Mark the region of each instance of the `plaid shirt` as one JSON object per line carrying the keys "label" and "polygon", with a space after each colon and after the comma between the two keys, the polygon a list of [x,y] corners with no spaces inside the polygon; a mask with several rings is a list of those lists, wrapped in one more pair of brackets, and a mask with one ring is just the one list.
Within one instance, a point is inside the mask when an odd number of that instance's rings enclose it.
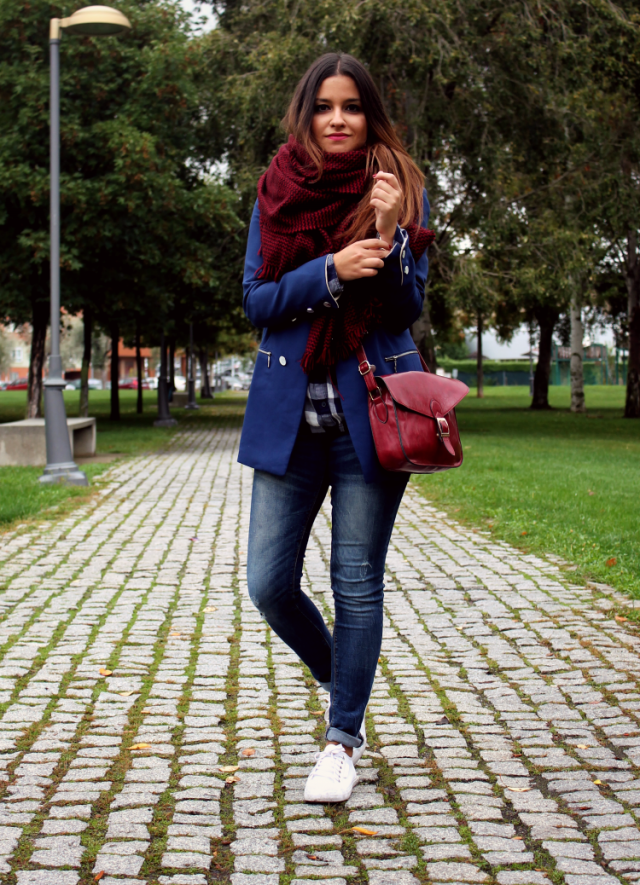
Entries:
{"label": "plaid shirt", "polygon": [[[310,374],[305,401],[304,417],[312,432],[321,433],[328,429],[338,427],[342,432],[346,431],[346,425],[340,396],[332,380],[330,372],[323,367],[319,367]],[[337,275],[332,254],[329,254],[325,266],[325,281],[330,295],[337,303],[343,290],[343,286]]]}

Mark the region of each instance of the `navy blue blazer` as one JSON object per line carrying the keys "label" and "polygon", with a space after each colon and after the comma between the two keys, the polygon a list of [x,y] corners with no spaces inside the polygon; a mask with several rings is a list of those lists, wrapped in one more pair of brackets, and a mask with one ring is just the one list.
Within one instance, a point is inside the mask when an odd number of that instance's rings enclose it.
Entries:
{"label": "navy blue blazer", "polygon": [[[239,463],[277,475],[285,474],[303,415],[308,378],[300,366],[311,324],[319,312],[341,309],[329,292],[325,274],[326,256],[316,258],[285,274],[277,281],[256,278],[261,265],[259,211],[256,201],[250,225],[243,281],[245,314],[263,333],[248,398],[239,451]],[[363,342],[369,361],[374,364],[378,375],[422,369],[409,329],[421,314],[428,268],[426,251],[417,263],[411,253],[406,235],[398,228],[393,248],[376,277],[346,283],[343,298],[347,298],[349,286],[362,285],[374,288],[383,298],[384,323],[367,335]],[[354,354],[336,365],[337,383],[349,432],[366,481],[373,482],[383,474],[376,455],[369,422],[366,385],[358,370],[358,362]],[[426,228],[429,215],[429,202],[425,190],[423,224]]]}

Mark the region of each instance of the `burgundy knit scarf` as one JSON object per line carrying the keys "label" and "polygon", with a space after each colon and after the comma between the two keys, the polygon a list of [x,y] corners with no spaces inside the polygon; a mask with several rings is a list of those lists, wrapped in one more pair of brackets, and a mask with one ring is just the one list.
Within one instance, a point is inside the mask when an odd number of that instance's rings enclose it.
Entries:
{"label": "burgundy knit scarf", "polygon": [[[317,257],[339,251],[345,244],[345,234],[354,211],[368,187],[371,171],[367,171],[367,150],[362,149],[341,153],[325,153],[322,177],[317,181],[317,170],[305,149],[290,136],[288,143],[282,146],[258,184],[258,198],[260,217],[262,263],[258,276],[277,281],[285,273]],[[366,334],[382,322],[382,301],[373,287],[348,284],[340,302],[340,309],[321,314],[312,323],[305,352],[301,362],[303,370],[308,374],[317,366],[331,366],[350,355],[362,341]],[[413,222],[407,226],[410,247],[415,260],[420,258],[435,235]]]}

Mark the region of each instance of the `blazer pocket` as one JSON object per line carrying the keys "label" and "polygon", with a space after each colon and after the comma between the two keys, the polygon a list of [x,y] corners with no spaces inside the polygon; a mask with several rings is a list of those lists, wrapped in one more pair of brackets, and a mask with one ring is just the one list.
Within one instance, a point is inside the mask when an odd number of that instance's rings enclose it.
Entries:
{"label": "blazer pocket", "polygon": [[399,359],[409,356],[414,355],[418,355],[418,349],[413,349],[398,354],[394,354],[386,357],[384,357],[385,363],[393,363],[393,369],[394,373],[398,373],[397,363]]}
{"label": "blazer pocket", "polygon": [[267,368],[270,368],[271,363],[272,351],[268,351],[261,348],[260,349],[259,347],[258,352],[263,354],[266,355],[267,359]]}

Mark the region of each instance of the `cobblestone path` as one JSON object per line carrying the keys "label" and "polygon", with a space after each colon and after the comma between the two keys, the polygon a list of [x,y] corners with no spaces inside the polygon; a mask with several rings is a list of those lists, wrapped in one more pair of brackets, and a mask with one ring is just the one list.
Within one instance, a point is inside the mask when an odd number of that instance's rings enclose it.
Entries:
{"label": "cobblestone path", "polygon": [[[369,750],[359,768],[361,780],[347,804],[323,807],[303,804],[303,783],[321,743],[324,702],[304,668],[263,623],[248,599],[243,577],[252,472],[236,464],[238,430],[196,431],[181,434],[165,452],[115,466],[97,501],[55,523],[2,536],[0,558],[0,768],[0,881],[20,885],[141,885],[206,885],[286,885],[296,883],[415,885],[419,882],[515,885],[600,885],[640,881],[640,783],[634,767],[640,764],[640,638],[611,612],[621,599],[569,583],[567,570],[456,525],[409,490],[395,530],[388,562],[385,633],[380,666],[368,711]],[[314,529],[306,562],[305,589],[331,617],[328,511],[324,507]]]}

